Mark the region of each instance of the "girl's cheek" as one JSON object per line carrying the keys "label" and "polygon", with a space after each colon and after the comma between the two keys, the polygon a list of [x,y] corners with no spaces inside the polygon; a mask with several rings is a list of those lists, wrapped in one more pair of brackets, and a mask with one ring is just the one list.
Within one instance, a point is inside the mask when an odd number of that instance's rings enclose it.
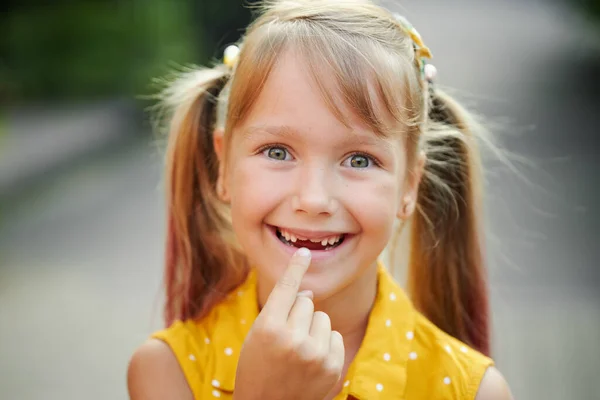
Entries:
{"label": "girl's cheek", "polygon": [[246,208],[249,207],[254,207],[261,210],[270,206],[273,206],[273,202],[285,196],[290,189],[290,183],[294,180],[290,178],[291,171],[272,170],[265,166],[264,160],[252,160],[238,163],[232,171],[231,189],[235,201],[232,205]]}

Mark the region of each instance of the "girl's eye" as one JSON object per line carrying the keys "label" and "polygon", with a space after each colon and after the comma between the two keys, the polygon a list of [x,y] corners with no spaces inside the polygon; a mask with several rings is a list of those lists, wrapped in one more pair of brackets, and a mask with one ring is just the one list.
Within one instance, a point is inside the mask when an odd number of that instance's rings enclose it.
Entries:
{"label": "girl's eye", "polygon": [[288,159],[289,155],[288,151],[284,148],[283,147],[273,146],[274,147],[269,147],[264,150],[263,153],[265,155],[269,158],[280,161],[284,161]]}
{"label": "girl's eye", "polygon": [[369,167],[373,162],[371,158],[365,155],[359,154],[354,154],[347,158],[347,162],[351,168],[354,168],[361,169]]}

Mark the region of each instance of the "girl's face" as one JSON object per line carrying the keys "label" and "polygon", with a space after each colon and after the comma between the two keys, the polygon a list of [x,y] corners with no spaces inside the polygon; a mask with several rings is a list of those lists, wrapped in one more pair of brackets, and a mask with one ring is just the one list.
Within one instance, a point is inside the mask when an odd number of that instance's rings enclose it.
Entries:
{"label": "girl's face", "polygon": [[403,204],[402,199],[415,193],[416,185],[406,179],[406,156],[402,139],[378,137],[364,126],[346,108],[347,127],[330,111],[301,59],[289,51],[278,60],[248,117],[233,131],[223,183],[230,201],[234,230],[252,265],[257,268],[261,281],[268,285],[274,284],[286,268],[292,254],[301,246],[312,249],[312,261],[300,288],[313,290],[316,301],[327,299],[356,282],[367,271],[374,269],[376,260],[390,239],[396,218]]}

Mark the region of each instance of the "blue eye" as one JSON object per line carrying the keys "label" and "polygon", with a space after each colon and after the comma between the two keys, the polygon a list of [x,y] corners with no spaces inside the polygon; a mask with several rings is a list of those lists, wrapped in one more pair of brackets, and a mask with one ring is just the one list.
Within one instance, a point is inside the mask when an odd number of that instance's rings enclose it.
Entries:
{"label": "blue eye", "polygon": [[285,161],[287,160],[289,155],[288,151],[285,148],[278,146],[267,147],[264,151],[263,149],[263,154],[269,158],[280,161]]}
{"label": "blue eye", "polygon": [[363,169],[369,167],[373,164],[373,161],[371,157],[358,153],[354,154],[353,154],[347,158],[345,164],[347,163],[347,166],[357,169]]}

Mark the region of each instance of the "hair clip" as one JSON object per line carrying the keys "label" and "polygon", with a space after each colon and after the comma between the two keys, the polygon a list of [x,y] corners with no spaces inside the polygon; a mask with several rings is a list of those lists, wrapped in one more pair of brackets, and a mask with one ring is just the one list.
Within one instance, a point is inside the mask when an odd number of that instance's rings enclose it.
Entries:
{"label": "hair clip", "polygon": [[395,18],[399,22],[406,34],[410,37],[417,48],[416,50],[417,54],[420,58],[433,58],[430,50],[424,43],[421,36],[414,26],[403,16],[399,14],[394,14]]}
{"label": "hair clip", "polygon": [[229,45],[224,51],[223,62],[227,67],[232,68],[234,67],[237,62],[239,56],[240,50],[239,46],[233,45]]}
{"label": "hair clip", "polygon": [[415,55],[419,61],[422,78],[430,82],[433,81],[437,74],[437,69],[432,64],[428,64],[427,59],[432,59],[432,54],[429,48],[424,43],[421,36],[414,26],[403,16],[399,14],[394,14],[395,18],[402,28],[405,33],[411,38],[414,46]]}

